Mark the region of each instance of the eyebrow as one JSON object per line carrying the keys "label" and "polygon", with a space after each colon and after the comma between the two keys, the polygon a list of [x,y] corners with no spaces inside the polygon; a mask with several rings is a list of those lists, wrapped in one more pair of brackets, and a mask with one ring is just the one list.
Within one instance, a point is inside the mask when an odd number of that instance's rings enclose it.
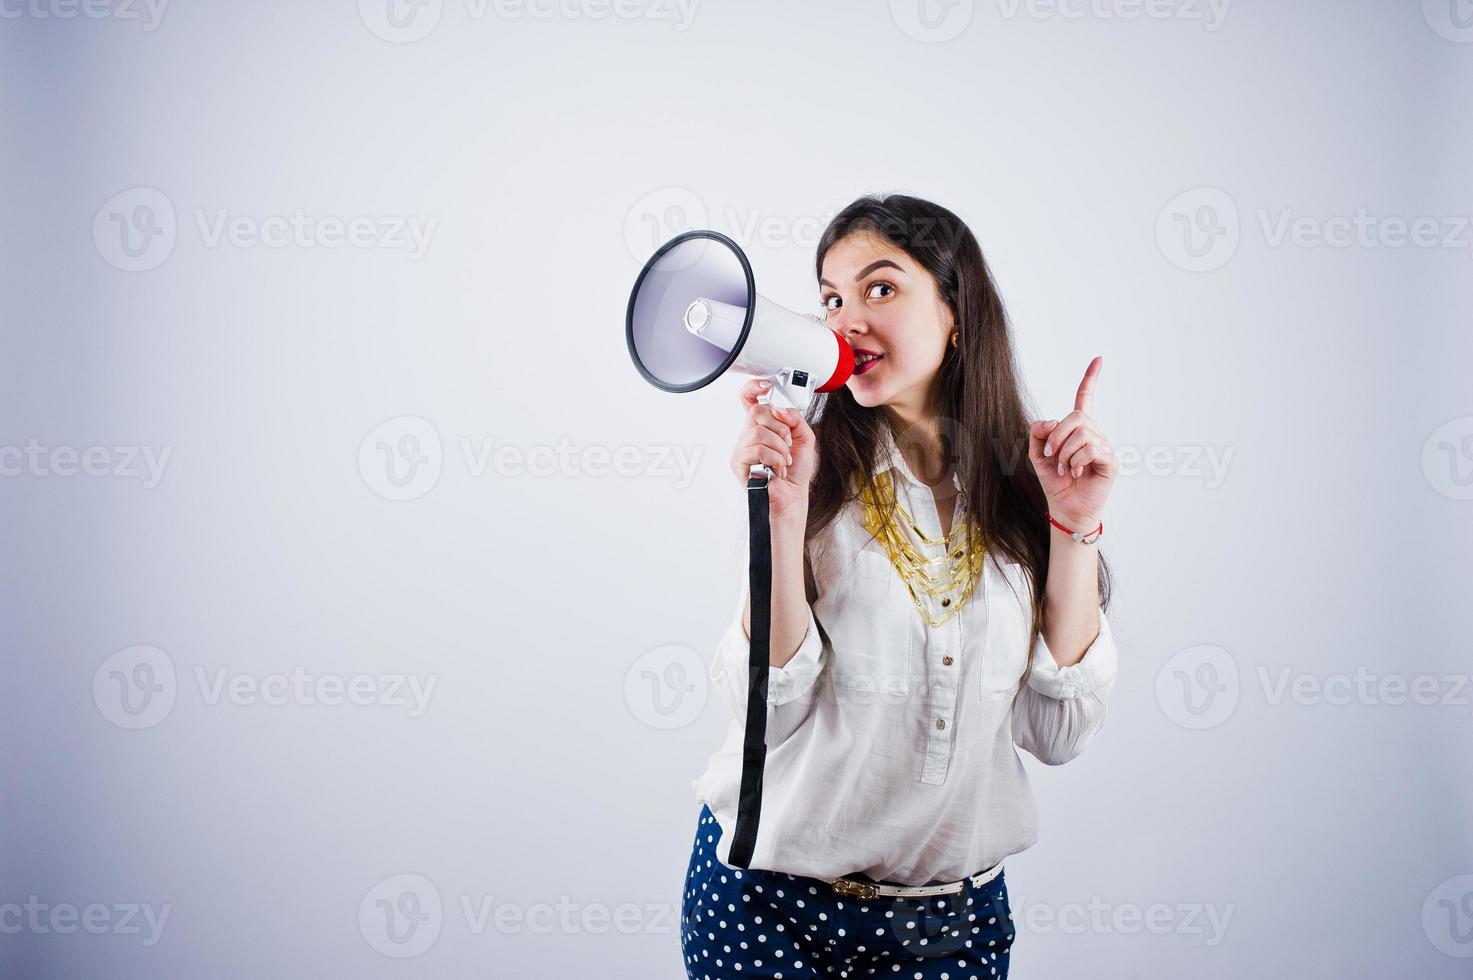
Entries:
{"label": "eyebrow", "polygon": [[[887,259],[880,259],[867,266],[854,276],[854,281],[858,282],[877,269],[884,267],[890,267],[902,272],[905,272],[898,264],[891,260]],[[825,279],[820,278],[820,284],[826,286],[833,288],[833,284]]]}

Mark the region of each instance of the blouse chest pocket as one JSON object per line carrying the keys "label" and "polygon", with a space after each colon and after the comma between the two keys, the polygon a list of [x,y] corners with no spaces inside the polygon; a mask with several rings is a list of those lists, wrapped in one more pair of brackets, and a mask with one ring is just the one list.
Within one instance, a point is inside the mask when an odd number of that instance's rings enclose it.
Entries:
{"label": "blouse chest pocket", "polygon": [[863,697],[877,703],[889,703],[910,693],[910,663],[913,646],[909,620],[916,617],[908,592],[885,553],[862,548],[834,572],[813,607],[830,640],[833,654],[830,663],[833,684],[841,700],[850,701]]}
{"label": "blouse chest pocket", "polygon": [[981,700],[990,701],[1013,697],[1018,689],[1032,646],[1028,639],[1031,622],[1030,592],[1027,570],[1020,562],[999,562],[1000,575],[989,562],[985,569],[988,609],[987,638],[981,662],[979,687]]}

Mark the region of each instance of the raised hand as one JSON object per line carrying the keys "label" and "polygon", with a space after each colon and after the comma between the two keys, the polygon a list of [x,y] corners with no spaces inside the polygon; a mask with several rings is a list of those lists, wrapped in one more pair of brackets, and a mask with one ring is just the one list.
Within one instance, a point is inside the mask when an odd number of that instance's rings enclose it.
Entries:
{"label": "raised hand", "polygon": [[1096,356],[1090,363],[1077,390],[1074,410],[1058,421],[1037,420],[1030,426],[1029,455],[1048,501],[1048,511],[1053,518],[1073,530],[1089,533],[1099,523],[1105,503],[1118,471],[1118,462],[1106,438],[1090,416],[1094,387],[1101,370],[1102,357]]}

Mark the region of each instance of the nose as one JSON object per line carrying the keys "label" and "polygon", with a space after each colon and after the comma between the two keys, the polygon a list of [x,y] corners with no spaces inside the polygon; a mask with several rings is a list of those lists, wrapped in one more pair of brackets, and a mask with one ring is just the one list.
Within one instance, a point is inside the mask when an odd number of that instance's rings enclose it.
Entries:
{"label": "nose", "polygon": [[840,314],[831,325],[834,330],[847,341],[851,341],[867,332],[867,327],[861,317],[841,308]]}

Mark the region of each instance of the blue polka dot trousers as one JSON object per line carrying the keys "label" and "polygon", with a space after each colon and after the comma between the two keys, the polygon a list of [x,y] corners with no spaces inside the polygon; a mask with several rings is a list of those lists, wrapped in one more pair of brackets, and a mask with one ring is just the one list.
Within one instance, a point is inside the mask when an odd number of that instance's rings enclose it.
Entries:
{"label": "blue polka dot trousers", "polygon": [[731,868],[715,857],[722,830],[707,806],[701,809],[682,902],[681,939],[687,975],[695,980],[726,980],[730,978],[896,978],[900,980],[992,980],[1006,977],[1014,930],[1003,870],[991,881],[954,894],[915,898],[886,896],[864,901],[835,893],[829,881],[767,870]]}

